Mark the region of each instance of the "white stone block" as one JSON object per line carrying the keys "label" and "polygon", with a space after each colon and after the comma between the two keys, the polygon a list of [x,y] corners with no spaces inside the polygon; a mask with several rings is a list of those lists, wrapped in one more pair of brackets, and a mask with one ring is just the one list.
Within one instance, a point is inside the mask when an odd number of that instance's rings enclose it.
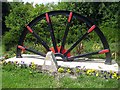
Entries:
{"label": "white stone block", "polygon": [[58,67],[56,59],[52,51],[51,51],[47,53],[45,58],[44,59],[44,64],[42,66],[42,70],[46,70],[52,72],[57,72],[57,69]]}

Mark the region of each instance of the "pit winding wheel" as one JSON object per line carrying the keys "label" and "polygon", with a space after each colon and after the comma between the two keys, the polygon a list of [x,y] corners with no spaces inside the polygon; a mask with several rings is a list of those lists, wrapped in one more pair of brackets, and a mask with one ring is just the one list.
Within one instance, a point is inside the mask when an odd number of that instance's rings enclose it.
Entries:
{"label": "pit winding wheel", "polygon": [[[39,43],[44,47],[47,52],[49,51],[53,51],[56,57],[57,56],[63,57],[61,58],[64,60],[74,60],[76,58],[84,57],[92,55],[101,54],[105,54],[106,58],[105,63],[107,64],[111,64],[111,55],[108,43],[105,37],[99,28],[89,19],[88,18],[81,15],[77,13],[69,11],[60,10],[58,11],[53,11],[44,13],[37,17],[33,20],[27,25],[26,26],[21,35],[19,41],[17,48],[17,52],[16,57],[18,58],[22,57],[22,53],[21,52],[26,50],[36,54],[40,55],[44,57],[46,56],[46,53],[41,52],[34,49],[29,48],[27,47],[23,44],[26,40],[27,35],[31,33],[31,37],[32,35],[37,41]],[[73,55],[72,56],[70,52],[83,40],[89,36],[89,35],[94,32],[95,32],[100,39],[102,44],[103,48],[104,49],[92,52],[85,53],[83,54]],[[84,23],[88,29],[82,34],[81,35],[76,41],[72,42],[73,44],[67,49],[65,49],[65,45],[67,40],[67,37],[69,33],[72,22],[76,22],[74,21],[76,20],[80,23],[76,25],[78,25]],[[62,26],[66,26],[66,28],[62,37],[61,40],[60,46],[58,46],[55,34],[55,28],[53,26],[52,19],[50,19],[56,17],[54,16],[58,16],[61,15],[61,17],[65,17],[67,18],[64,25]],[[38,31],[35,31],[35,26],[40,23],[37,23],[41,21],[48,23],[46,24],[47,26],[45,27],[49,30],[45,31],[48,33],[49,31],[49,35],[47,36],[52,37],[48,39],[51,39],[52,47],[50,47],[46,41],[41,38]]]}

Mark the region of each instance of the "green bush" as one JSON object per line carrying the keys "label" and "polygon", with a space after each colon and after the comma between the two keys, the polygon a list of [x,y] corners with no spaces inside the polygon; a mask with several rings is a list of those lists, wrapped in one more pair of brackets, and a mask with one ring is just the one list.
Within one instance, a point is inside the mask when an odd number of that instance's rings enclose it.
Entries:
{"label": "green bush", "polygon": [[[3,41],[6,50],[10,50],[11,47],[16,46],[16,45],[25,26],[27,24],[31,21],[36,17],[48,11],[57,10],[68,10],[76,12],[87,17],[99,26],[100,26],[100,28],[106,37],[110,46],[111,50],[114,51],[112,46],[112,49],[111,47],[111,43],[115,43],[116,41],[115,36],[116,38],[116,34],[118,34],[118,24],[117,19],[119,18],[118,13],[119,10],[118,9],[119,3],[85,3],[79,2],[81,3],[69,2],[70,3],[61,2],[56,5],[52,3],[50,4],[43,5],[43,4],[38,5],[38,4],[33,7],[32,4],[28,3],[25,4],[21,3],[10,3],[11,9],[10,8],[10,13],[5,19],[6,27],[9,28],[9,32],[5,32],[4,36],[3,37]],[[73,20],[71,25],[70,28],[66,42],[67,42],[67,45],[65,45],[70,47],[71,43],[72,44],[82,35],[81,32],[83,29],[83,33],[82,31],[83,35],[88,29],[84,27],[86,25],[80,25],[80,23],[76,21],[78,20]],[[60,42],[63,37],[64,32],[66,24],[68,17],[56,16],[58,17],[52,17],[53,27],[55,32],[55,36],[59,47],[60,43]],[[43,20],[39,22],[33,27],[37,33],[41,36],[41,38],[47,42],[50,47],[52,47],[52,43],[49,32],[48,27],[48,26],[45,19],[43,19]],[[92,47],[94,42],[85,42],[86,49],[83,51],[88,52],[92,51]],[[27,37],[27,45],[31,44],[31,42],[33,42],[36,40],[33,36],[32,38],[32,34],[28,34]],[[94,41],[96,41],[95,42],[99,40],[98,35],[97,38],[95,33],[91,33],[88,37]],[[39,50],[44,48],[40,46]],[[72,53],[76,53],[75,49]]]}
{"label": "green bush", "polygon": [[8,33],[7,31],[3,37],[3,41],[6,47],[6,50],[10,50],[8,49],[10,48],[14,45],[17,44],[22,31],[24,30],[22,29],[26,26],[24,25],[28,23],[33,19],[34,15],[33,11],[34,13],[33,9],[34,11],[34,9],[32,5],[33,4],[27,4],[19,3],[15,2],[17,3],[11,3],[11,7],[10,14],[6,17],[5,24],[6,22],[6,27],[10,29]]}

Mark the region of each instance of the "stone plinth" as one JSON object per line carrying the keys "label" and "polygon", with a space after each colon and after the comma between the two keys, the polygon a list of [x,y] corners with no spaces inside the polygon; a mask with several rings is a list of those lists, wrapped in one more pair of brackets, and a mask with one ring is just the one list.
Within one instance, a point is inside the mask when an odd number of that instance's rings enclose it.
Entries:
{"label": "stone plinth", "polygon": [[57,72],[57,69],[58,67],[56,59],[52,51],[51,51],[47,53],[45,59],[44,57],[44,62],[42,66],[42,70],[46,70],[52,72]]}

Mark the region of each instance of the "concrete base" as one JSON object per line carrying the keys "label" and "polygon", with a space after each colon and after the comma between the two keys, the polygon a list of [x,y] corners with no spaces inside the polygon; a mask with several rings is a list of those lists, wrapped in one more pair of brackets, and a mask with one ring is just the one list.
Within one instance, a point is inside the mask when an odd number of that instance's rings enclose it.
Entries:
{"label": "concrete base", "polygon": [[[68,61],[70,62],[66,61],[68,62],[64,61],[57,61],[58,65],[60,66],[73,68],[77,66],[81,66],[81,68],[85,67],[87,69],[104,70],[109,71],[111,70],[117,72],[119,72],[120,71],[120,67],[118,65],[115,61],[116,60],[112,60],[112,64],[110,65],[104,64],[105,60],[103,59],[94,59],[90,60],[92,59],[87,60],[83,60],[81,57],[81,60],[77,61],[78,60],[74,61]],[[32,62],[33,62],[38,65],[43,65],[44,61],[44,57],[37,55],[23,54],[23,56],[22,54],[23,58],[17,58],[15,57],[7,59],[6,62],[11,61],[18,61],[18,63],[21,63],[22,60],[26,65],[28,65]]]}

